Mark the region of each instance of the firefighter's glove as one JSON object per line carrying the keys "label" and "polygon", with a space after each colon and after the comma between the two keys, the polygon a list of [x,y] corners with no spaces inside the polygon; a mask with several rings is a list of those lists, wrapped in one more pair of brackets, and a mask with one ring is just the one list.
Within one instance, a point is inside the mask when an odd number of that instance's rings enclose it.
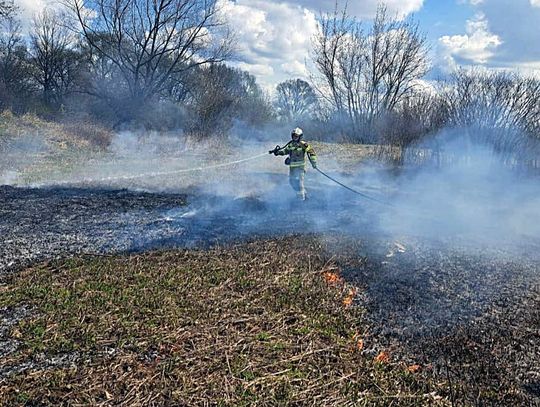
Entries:
{"label": "firefighter's glove", "polygon": [[276,157],[278,154],[278,152],[281,148],[278,144],[274,149],[269,151],[269,154],[274,154]]}

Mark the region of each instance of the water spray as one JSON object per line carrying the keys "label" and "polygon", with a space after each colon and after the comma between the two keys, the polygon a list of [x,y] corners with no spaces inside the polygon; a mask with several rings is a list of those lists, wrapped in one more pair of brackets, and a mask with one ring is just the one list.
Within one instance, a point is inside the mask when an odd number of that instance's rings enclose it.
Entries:
{"label": "water spray", "polygon": [[266,155],[266,153],[260,154],[246,158],[229,162],[193,168],[189,168],[170,171],[156,172],[133,175],[104,177],[99,179],[84,179],[76,181],[60,181],[55,183],[55,185],[63,185],[81,183],[103,182],[107,181],[128,180],[160,176],[195,172],[231,166],[245,162],[251,161],[262,157]]}
{"label": "water spray", "polygon": [[[55,185],[64,185],[82,183],[87,183],[137,179],[185,173],[189,173],[203,171],[237,165],[238,164],[255,160],[267,155],[264,153],[260,154],[238,160],[222,163],[205,166],[168,171],[155,172],[132,175],[106,177],[97,179],[84,179],[76,181],[60,181],[55,183]],[[322,175],[340,186],[364,198],[377,203],[391,207],[394,207],[390,203],[383,201],[356,190],[346,185],[327,174],[318,168],[315,169]],[[272,153],[288,146],[291,142],[291,141],[282,147],[278,146],[273,150],[268,153]]]}

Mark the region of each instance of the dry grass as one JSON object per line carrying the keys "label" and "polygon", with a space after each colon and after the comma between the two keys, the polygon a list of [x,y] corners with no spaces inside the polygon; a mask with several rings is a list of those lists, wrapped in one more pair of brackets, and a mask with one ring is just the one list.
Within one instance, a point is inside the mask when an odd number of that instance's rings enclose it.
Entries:
{"label": "dry grass", "polygon": [[75,122],[62,123],[45,120],[31,114],[26,114],[22,116],[15,116],[10,111],[5,111],[0,114],[0,129],[1,139],[6,140],[11,140],[32,137],[38,138],[43,141],[47,148],[53,151],[91,149],[100,149],[106,147],[112,138],[112,132],[102,127],[92,123],[86,122]]}
{"label": "dry grass", "polygon": [[290,237],[209,250],[158,252],[139,255],[72,259],[38,266],[16,276],[0,294],[0,307],[30,304],[36,311],[32,320],[21,322],[11,333],[23,343],[20,349],[3,363],[7,366],[69,354],[78,355],[76,364],[45,368],[37,363],[34,368],[8,376],[0,382],[0,399],[4,405],[111,405],[134,406],[163,405],[394,405],[446,405],[436,394],[434,385],[416,371],[392,362],[390,357],[377,357],[364,351],[364,329],[362,309],[354,304],[355,289],[339,278],[339,268],[329,259],[324,258],[321,246],[315,239]]}
{"label": "dry grass", "polygon": [[111,131],[93,123],[85,122],[75,122],[63,123],[48,121],[31,114],[16,116],[7,110],[0,114],[0,177],[6,172],[17,173],[17,182],[31,183],[54,174],[69,172],[95,156],[102,156],[114,136]]}
{"label": "dry grass", "polygon": [[312,144],[318,155],[321,163],[325,163],[328,170],[338,170],[344,172],[349,172],[357,170],[359,165],[364,161],[377,159],[377,147],[372,145],[337,143],[313,142]]}

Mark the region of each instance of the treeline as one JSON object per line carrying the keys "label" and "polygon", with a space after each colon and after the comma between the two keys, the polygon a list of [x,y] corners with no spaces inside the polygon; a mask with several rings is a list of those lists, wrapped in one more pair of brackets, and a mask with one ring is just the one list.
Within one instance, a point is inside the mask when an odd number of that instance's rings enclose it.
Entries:
{"label": "treeline", "polygon": [[366,25],[348,15],[346,9],[336,8],[333,14],[319,16],[319,32],[312,40],[311,80],[291,79],[278,84],[272,97],[265,93],[251,74],[224,64],[234,55],[234,37],[219,12],[217,0],[64,0],[64,12],[44,10],[34,17],[29,36],[22,33],[15,6],[8,2],[0,2],[0,110],[8,109],[18,114],[29,111],[48,118],[91,119],[115,128],[130,126],[157,129],[178,129],[202,137],[226,135],[236,123],[258,128],[278,121],[285,126],[302,126],[311,137],[327,140],[342,140],[379,145],[380,156],[401,162],[406,159],[443,161],[449,159],[439,146],[436,136],[442,133],[466,139],[465,146],[479,143],[490,146],[509,162],[526,162],[536,167],[540,120],[540,81],[512,73],[481,70],[460,70],[442,81],[424,81],[431,64],[426,40],[415,21],[391,18],[384,7],[380,7],[373,21]]}
{"label": "treeline", "polygon": [[223,62],[231,55],[234,44],[225,22],[220,19],[216,1],[184,0],[159,1],[147,0],[91,0],[83,2],[76,0],[65,0],[63,13],[47,8],[34,16],[29,36],[24,32],[18,19],[17,9],[5,2],[0,39],[0,110],[8,109],[17,114],[29,112],[52,119],[68,118],[72,120],[89,118],[115,128],[126,126],[163,130],[180,128],[188,132],[202,136],[226,134],[236,120],[254,125],[268,122],[275,117],[270,99],[261,89],[253,76],[244,71],[226,66]]}
{"label": "treeline", "polygon": [[[321,97],[323,108],[318,109],[322,123],[340,132],[344,137],[354,141],[378,144],[381,157],[401,162],[406,159],[418,162],[432,161],[438,164],[448,161],[470,158],[470,152],[479,146],[486,147],[512,166],[525,166],[538,168],[540,128],[540,80],[513,73],[498,71],[461,69],[444,79],[428,82],[422,80],[430,68],[427,44],[416,23],[408,20],[396,20],[389,17],[384,7],[380,7],[372,24],[367,28],[347,15],[346,10],[336,10],[332,16],[321,17],[320,31],[314,40],[312,57],[317,69],[312,82]],[[460,139],[459,151],[444,151],[444,145]]]}

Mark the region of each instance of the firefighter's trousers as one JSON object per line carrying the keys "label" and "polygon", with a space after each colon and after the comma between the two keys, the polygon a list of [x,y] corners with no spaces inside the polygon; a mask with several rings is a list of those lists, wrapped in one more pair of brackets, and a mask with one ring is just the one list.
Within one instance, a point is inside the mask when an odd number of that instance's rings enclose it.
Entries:
{"label": "firefighter's trousers", "polygon": [[304,185],[304,179],[305,171],[304,167],[290,167],[289,180],[291,187],[296,191],[297,195],[301,200],[305,200],[306,196],[306,193]]}

